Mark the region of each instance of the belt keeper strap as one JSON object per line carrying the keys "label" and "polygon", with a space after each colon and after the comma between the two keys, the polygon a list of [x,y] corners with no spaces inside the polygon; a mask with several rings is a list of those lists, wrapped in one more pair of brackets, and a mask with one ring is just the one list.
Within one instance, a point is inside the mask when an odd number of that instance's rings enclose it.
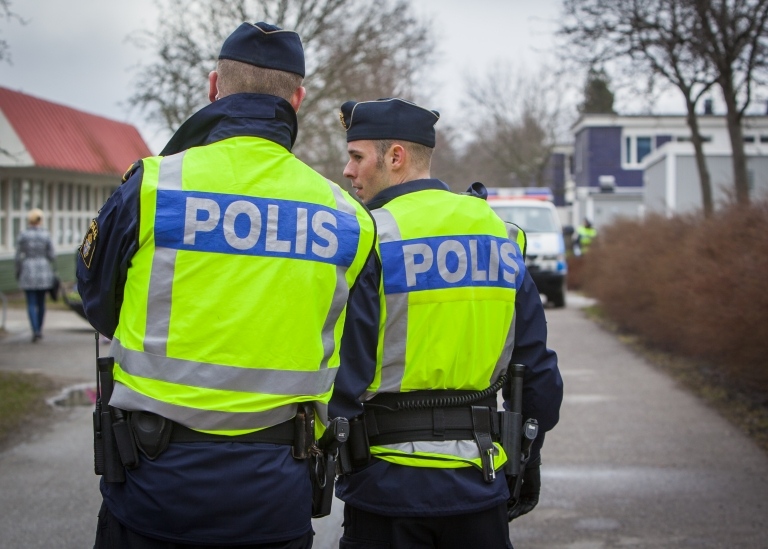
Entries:
{"label": "belt keeper strap", "polygon": [[375,412],[372,410],[367,410],[364,414],[365,429],[368,437],[373,437],[378,435],[379,431],[378,426],[376,421]]}
{"label": "belt keeper strap", "polygon": [[472,406],[472,417],[474,429],[474,436],[480,452],[484,482],[491,483],[495,480],[494,456],[497,452],[491,434],[491,412],[488,407],[478,406]]}
{"label": "belt keeper strap", "polygon": [[433,434],[435,437],[444,438],[445,436],[446,425],[445,418],[445,412],[443,408],[433,408]]}

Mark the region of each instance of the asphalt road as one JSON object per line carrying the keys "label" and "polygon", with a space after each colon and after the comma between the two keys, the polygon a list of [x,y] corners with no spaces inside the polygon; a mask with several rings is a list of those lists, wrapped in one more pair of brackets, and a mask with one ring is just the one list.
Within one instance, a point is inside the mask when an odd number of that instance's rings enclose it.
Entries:
{"label": "asphalt road", "polygon": [[[534,512],[513,522],[509,530],[516,549],[692,548],[763,549],[768,546],[768,456],[726,421],[584,317],[579,308],[588,302],[572,294],[567,309],[547,309],[551,347],[558,352],[566,390],[560,423],[547,437],[543,453],[541,502]],[[58,406],[51,425],[33,428],[20,442],[0,452],[0,549],[79,549],[92,547],[99,504],[98,481],[92,470],[91,406]],[[41,372],[80,389],[93,385],[94,336],[87,324],[70,311],[49,311],[43,341],[32,345],[23,310],[9,310],[4,335],[0,335],[0,370]],[[322,549],[337,547],[342,505],[336,500],[332,516],[315,522],[315,548]]]}

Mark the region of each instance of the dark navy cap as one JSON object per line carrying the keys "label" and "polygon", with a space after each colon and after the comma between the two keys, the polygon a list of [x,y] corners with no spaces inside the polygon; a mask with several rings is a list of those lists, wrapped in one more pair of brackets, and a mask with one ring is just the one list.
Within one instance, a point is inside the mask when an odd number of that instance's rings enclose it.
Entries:
{"label": "dark navy cap", "polygon": [[284,30],[279,27],[264,22],[252,23],[243,23],[224,41],[218,59],[229,59],[264,68],[294,73],[299,75],[303,78],[305,74],[305,64],[304,53],[300,38],[296,32]]}
{"label": "dark navy cap", "polygon": [[439,120],[440,114],[436,111],[428,110],[413,103],[399,98],[384,98],[378,100],[361,102],[349,101],[343,104],[339,114],[341,122],[347,133],[347,142],[362,140],[381,140],[394,139],[412,142],[424,145],[431,148],[435,148],[435,133],[434,124]]}

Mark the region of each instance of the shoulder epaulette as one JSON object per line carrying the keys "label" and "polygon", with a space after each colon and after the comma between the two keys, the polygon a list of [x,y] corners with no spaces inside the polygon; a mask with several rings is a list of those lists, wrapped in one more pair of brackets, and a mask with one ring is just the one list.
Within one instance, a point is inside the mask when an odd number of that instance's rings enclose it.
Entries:
{"label": "shoulder epaulette", "polygon": [[131,165],[126,171],[122,177],[121,183],[125,183],[136,171],[142,164],[142,160],[138,160]]}

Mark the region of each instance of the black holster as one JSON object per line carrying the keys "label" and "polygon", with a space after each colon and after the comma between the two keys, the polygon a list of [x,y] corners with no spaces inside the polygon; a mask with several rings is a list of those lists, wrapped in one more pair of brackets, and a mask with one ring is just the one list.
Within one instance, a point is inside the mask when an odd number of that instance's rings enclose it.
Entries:
{"label": "black holster", "polygon": [[337,473],[337,464],[341,450],[346,446],[350,433],[348,420],[343,417],[337,417],[330,421],[323,435],[312,450],[310,460],[310,469],[312,484],[312,518],[319,518],[329,515],[331,511],[335,480]]}
{"label": "black holster", "polygon": [[94,428],[94,470],[97,475],[103,475],[105,482],[120,483],[125,481],[125,469],[135,468],[138,464],[138,456],[137,449],[132,432],[123,411],[108,405],[114,387],[113,373],[114,357],[98,357],[97,362],[100,389],[96,402],[93,420]]}
{"label": "black holster", "polygon": [[170,442],[171,435],[173,428],[173,421],[153,413],[149,412],[140,411],[130,413],[130,425],[134,435],[138,449],[150,460],[154,460],[166,450]]}

